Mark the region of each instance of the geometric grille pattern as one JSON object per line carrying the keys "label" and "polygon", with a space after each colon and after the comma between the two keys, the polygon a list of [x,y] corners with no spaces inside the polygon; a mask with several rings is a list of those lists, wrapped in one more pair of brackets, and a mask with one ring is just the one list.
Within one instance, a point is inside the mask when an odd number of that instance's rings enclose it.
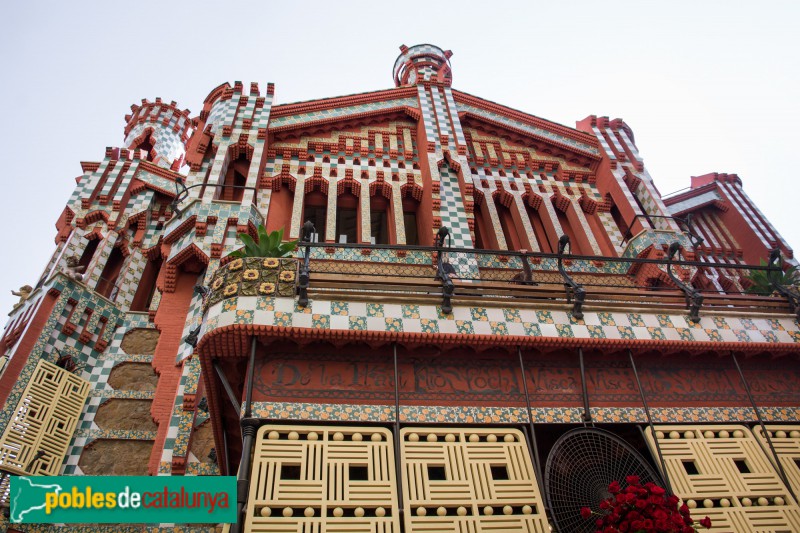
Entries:
{"label": "geometric grille pattern", "polygon": [[254,452],[250,490],[246,518],[246,532],[294,533],[352,532],[375,533],[399,533],[398,508],[392,433],[383,427],[299,426],[263,426],[258,430]]}
{"label": "geometric grille pattern", "polygon": [[524,435],[519,430],[508,428],[456,428],[406,427],[401,430],[405,532],[437,531],[450,532],[502,531],[546,532],[550,531]]}
{"label": "geometric grille pattern", "polygon": [[20,474],[45,475],[57,475],[74,432],[90,388],[88,382],[44,360],[40,360],[34,372],[0,441],[0,464],[4,470]]}
{"label": "geometric grille pattern", "polygon": [[[800,426],[796,425],[766,425],[766,428],[770,435],[771,440],[790,485],[795,495],[800,494]],[[773,456],[770,449],[767,441],[764,437],[760,426],[755,426],[754,432],[757,439],[761,444],[767,454],[770,461],[774,462]]]}
{"label": "geometric grille pattern", "polygon": [[[691,507],[697,507],[694,518],[710,517],[713,525],[712,531],[741,532],[785,532],[800,531],[800,510],[756,439],[747,427],[735,425],[721,426],[682,425],[678,426],[656,426],[655,430],[673,490]],[[656,455],[652,433],[647,429],[647,439],[652,451]]]}

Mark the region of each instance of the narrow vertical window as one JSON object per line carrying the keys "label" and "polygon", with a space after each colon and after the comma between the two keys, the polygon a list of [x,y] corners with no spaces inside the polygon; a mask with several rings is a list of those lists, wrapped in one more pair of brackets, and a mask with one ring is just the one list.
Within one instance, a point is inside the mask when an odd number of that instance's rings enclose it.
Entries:
{"label": "narrow vertical window", "polygon": [[538,210],[525,203],[526,211],[534,233],[535,238],[538,244],[540,251],[544,253],[553,253],[553,248],[549,239],[541,216]]}
{"label": "narrow vertical window", "polygon": [[390,243],[389,233],[388,214],[390,203],[384,196],[372,196],[370,199],[370,236],[372,244],[386,245]]}
{"label": "narrow vertical window", "polygon": [[336,242],[341,243],[358,243],[358,223],[359,219],[358,214],[358,198],[351,193],[347,192],[339,196],[337,202],[336,233]]}
{"label": "narrow vertical window", "polygon": [[136,312],[148,310],[152,301],[153,296],[155,292],[157,279],[159,275],[162,263],[162,257],[148,260],[142,275],[138,283],[138,286],[129,310]]}
{"label": "narrow vertical window", "polygon": [[250,164],[245,155],[241,154],[237,159],[229,164],[219,198],[223,200],[232,201],[241,201],[243,196]]}
{"label": "narrow vertical window", "polygon": [[318,191],[312,191],[306,195],[304,204],[302,222],[310,221],[315,228],[316,232],[310,236],[311,242],[324,242],[326,233],[327,203],[327,196]]}
{"label": "narrow vertical window", "polygon": [[124,256],[119,247],[115,247],[110,254],[102,271],[96,287],[97,292],[105,297],[113,300],[115,296],[113,292],[124,262]]}

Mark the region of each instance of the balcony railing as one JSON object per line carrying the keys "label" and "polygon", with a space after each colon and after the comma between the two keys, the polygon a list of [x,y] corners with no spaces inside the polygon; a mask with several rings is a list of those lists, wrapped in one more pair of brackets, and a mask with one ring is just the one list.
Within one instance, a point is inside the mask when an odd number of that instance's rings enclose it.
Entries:
{"label": "balcony railing", "polygon": [[[468,305],[479,299],[526,304],[570,305],[573,316],[581,319],[584,306],[600,310],[651,308],[678,313],[687,311],[691,321],[698,321],[700,310],[728,311],[775,314],[799,313],[800,295],[794,287],[774,286],[769,294],[753,294],[746,292],[752,272],[763,271],[770,277],[781,270],[775,261],[765,266],[680,260],[680,245],[673,245],[659,258],[576,256],[566,253],[568,241],[563,238],[557,254],[412,246],[317,243],[299,243],[296,293],[300,307],[307,305],[310,297],[397,301],[434,301],[440,304],[444,313],[450,313],[454,303]],[[233,296],[252,295],[295,295],[294,278],[282,271],[294,271],[293,260],[282,259],[279,266],[265,267],[255,259],[245,259],[245,265],[230,263],[220,268],[213,281],[208,306]],[[251,272],[249,281],[243,279],[244,270],[258,270],[258,276]]]}

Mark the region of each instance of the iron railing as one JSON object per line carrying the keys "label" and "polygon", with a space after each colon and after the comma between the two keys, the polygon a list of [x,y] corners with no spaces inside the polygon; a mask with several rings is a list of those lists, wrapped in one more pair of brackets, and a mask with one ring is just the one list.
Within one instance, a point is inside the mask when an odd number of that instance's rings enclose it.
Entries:
{"label": "iron railing", "polygon": [[444,227],[438,235],[434,247],[299,242],[298,254],[301,258],[299,272],[299,306],[307,305],[309,291],[324,290],[346,281],[359,284],[366,291],[383,291],[398,280],[419,280],[420,291],[435,282],[436,294],[441,295],[442,311],[449,314],[454,298],[471,295],[482,297],[494,293],[505,297],[563,299],[572,305],[572,315],[581,319],[584,303],[607,301],[652,304],[657,302],[684,303],[691,321],[698,322],[701,306],[724,308],[735,311],[737,307],[770,312],[792,312],[800,317],[800,295],[795,288],[775,284],[769,294],[752,294],[747,292],[753,272],[764,271],[771,281],[780,267],[775,260],[767,265],[748,265],[736,263],[715,263],[678,259],[681,244],[674,243],[657,258],[588,256],[568,254],[569,240],[565,235],[559,242],[559,252],[554,254],[455,248],[446,246],[448,234]]}

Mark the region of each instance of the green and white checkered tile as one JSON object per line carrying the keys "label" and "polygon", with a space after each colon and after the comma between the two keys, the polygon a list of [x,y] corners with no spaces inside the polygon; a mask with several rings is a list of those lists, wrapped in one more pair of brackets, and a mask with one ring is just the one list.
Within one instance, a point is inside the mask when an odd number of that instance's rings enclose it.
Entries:
{"label": "green and white checkered tile", "polygon": [[444,87],[444,91],[445,97],[455,131],[457,141],[460,146],[465,146],[466,142],[461,124],[457,112],[457,107],[450,87]]}
{"label": "green and white checkered tile", "polygon": [[[203,296],[194,292],[187,315],[185,324],[181,338],[183,339],[190,334],[190,332],[201,325],[203,313]],[[176,358],[176,363],[179,363],[193,354],[193,347],[183,341],[179,348]],[[203,285],[205,280],[202,276],[199,276],[195,285]]]}
{"label": "green and white checkered tile", "polygon": [[[450,232],[450,239],[447,243],[453,248],[473,248],[472,238],[470,233],[463,201],[456,173],[446,164],[440,168],[440,210],[443,227],[447,227]],[[460,277],[473,279],[478,276],[477,268],[466,254],[456,254],[452,259],[451,263]]]}
{"label": "green and white checkered tile", "polygon": [[[440,145],[438,137],[436,133],[437,131],[434,114],[429,95],[423,86],[418,86],[419,107],[421,111],[426,135],[426,140],[429,142],[436,142],[436,150],[440,149]],[[424,145],[421,149],[425,149]]]}
{"label": "green and white checkered tile", "polygon": [[438,87],[432,87],[430,92],[433,105],[436,115],[437,121],[439,128],[439,135],[447,135],[451,138],[453,137],[450,125],[450,117],[447,111],[442,93]]}

